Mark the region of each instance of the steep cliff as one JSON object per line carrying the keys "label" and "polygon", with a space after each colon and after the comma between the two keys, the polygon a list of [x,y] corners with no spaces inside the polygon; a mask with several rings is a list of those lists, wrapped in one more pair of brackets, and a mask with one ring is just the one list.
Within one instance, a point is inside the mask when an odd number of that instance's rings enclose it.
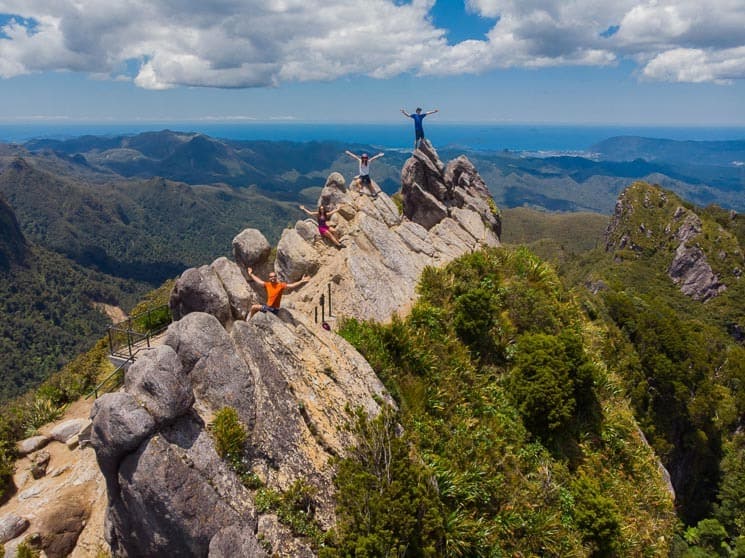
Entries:
{"label": "steep cliff", "polygon": [[[402,217],[394,201],[382,192],[376,199],[347,189],[342,175],[331,174],[318,201],[340,209],[332,218],[345,246],[338,250],[319,237],[314,224],[305,220],[284,231],[276,249],[276,260],[269,262],[269,245],[259,231],[247,230],[237,236],[233,244],[236,263],[221,258],[210,265],[187,270],[177,282],[170,301],[177,321],[169,328],[164,345],[142,354],[127,372],[124,391],[99,398],[92,412],[92,442],[108,488],[107,538],[116,554],[131,556],[315,555],[311,541],[286,525],[278,512],[259,499],[267,490],[286,495],[301,483],[312,496],[307,514],[321,532],[334,526],[333,461],[357,442],[349,428],[351,410],[361,409],[369,418],[379,414],[382,404],[394,404],[369,364],[344,340],[315,321],[319,298],[332,292],[331,325],[341,315],[385,321],[416,299],[415,285],[425,266],[439,266],[478,247],[499,245],[499,218],[481,178],[465,157],[443,166],[430,145],[410,159],[402,173],[404,213],[423,197],[428,203]],[[247,265],[260,274],[272,269],[290,283],[308,272],[313,279],[283,299],[283,309],[276,315],[259,313],[246,322],[246,310],[264,294],[247,289],[244,277]],[[253,482],[246,484],[218,454],[209,426],[224,407],[234,408],[248,435],[240,463]]]}

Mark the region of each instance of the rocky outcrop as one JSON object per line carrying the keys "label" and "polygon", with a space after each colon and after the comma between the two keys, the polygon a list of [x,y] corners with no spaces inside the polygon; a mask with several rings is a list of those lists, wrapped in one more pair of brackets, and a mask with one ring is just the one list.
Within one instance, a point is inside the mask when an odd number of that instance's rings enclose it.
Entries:
{"label": "rocky outcrop", "polygon": [[706,301],[724,291],[726,287],[713,271],[703,251],[696,243],[696,239],[702,232],[702,222],[698,216],[679,205],[673,216],[674,220],[680,222],[674,236],[679,243],[675,251],[673,260],[668,269],[668,274],[675,284],[679,284],[680,291],[696,300]]}
{"label": "rocky outcrop", "polygon": [[[332,173],[321,192],[320,202],[340,209],[332,218],[345,247],[331,247],[306,220],[284,231],[277,247],[275,261],[268,263],[269,247],[260,232],[248,229],[233,239],[235,264],[222,258],[211,265],[186,271],[177,282],[170,300],[176,320],[168,329],[164,346],[145,352],[127,371],[124,392],[102,396],[92,409],[91,441],[108,488],[107,538],[116,556],[314,556],[313,548],[270,511],[257,509],[255,482],[246,487],[217,452],[209,426],[224,406],[234,408],[248,436],[241,458],[244,467],[268,489],[282,493],[300,479],[313,488],[313,519],[323,531],[334,526],[334,461],[357,442],[349,428],[349,410],[358,409],[374,417],[383,405],[394,404],[367,361],[342,338],[316,323],[314,311],[321,294],[332,294],[333,309],[326,318],[332,323],[341,315],[384,320],[412,303],[420,273],[427,265],[442,265],[462,254],[485,245],[499,245],[498,220],[483,182],[466,158],[445,166],[427,146],[415,155],[406,172],[417,178],[403,202],[409,207],[420,190],[444,208],[444,212],[401,215],[394,201],[383,193],[375,199],[347,189],[343,177]],[[312,281],[283,296],[283,308],[277,315],[259,313],[247,321],[238,318],[251,299],[239,277],[248,266],[260,277],[271,268],[290,283],[309,273]]]}
{"label": "rocky outcrop", "polygon": [[18,536],[28,528],[29,524],[28,519],[13,514],[9,514],[0,518],[0,545]]}
{"label": "rocky outcrop", "polygon": [[480,231],[491,242],[501,234],[501,220],[486,185],[471,162],[465,156],[461,156],[445,165],[440,161],[432,145],[425,140],[403,167],[402,174],[402,190],[404,215],[429,230],[446,217],[453,217],[454,208],[469,210],[483,221],[485,230]]}
{"label": "rocky outcrop", "polygon": [[[686,208],[675,195],[656,186],[638,182],[628,187],[619,197],[606,234],[606,250],[616,252],[619,260],[631,253],[638,257],[661,252],[669,255],[669,264],[666,271],[671,280],[679,287],[682,293],[696,300],[706,301],[725,291],[727,287],[721,273],[722,269],[734,279],[738,276],[742,254],[735,239],[718,224],[713,222],[708,225],[710,233],[705,232],[705,225],[700,216],[691,209]],[[719,272],[715,271],[711,263],[718,259],[723,265],[719,265]]]}

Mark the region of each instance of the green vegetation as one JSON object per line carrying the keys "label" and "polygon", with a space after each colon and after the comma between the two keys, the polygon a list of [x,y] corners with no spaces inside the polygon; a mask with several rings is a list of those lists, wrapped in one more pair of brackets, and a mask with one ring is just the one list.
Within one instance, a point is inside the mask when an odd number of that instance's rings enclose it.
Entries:
{"label": "green vegetation", "polygon": [[[9,487],[15,459],[15,443],[34,432],[39,427],[61,416],[66,405],[90,393],[98,381],[112,373],[115,369],[108,359],[109,353],[108,338],[104,337],[95,342],[92,348],[74,358],[59,371],[52,374],[35,389],[13,399],[0,403],[0,502]],[[160,306],[167,301],[172,284],[167,283],[148,294],[134,309],[141,310],[153,306]]]}
{"label": "green vegetation", "polygon": [[245,468],[243,457],[244,448],[247,438],[247,432],[240,420],[237,411],[231,407],[225,407],[216,413],[214,420],[211,425],[211,429],[215,443],[215,447],[218,454],[221,458],[226,459],[233,469],[241,473]]}
{"label": "green vegetation", "polygon": [[[342,555],[375,556],[398,551],[401,556],[615,556],[665,556],[677,522],[654,455],[638,434],[631,412],[617,387],[616,369],[605,369],[597,352],[604,342],[605,330],[588,321],[551,268],[527,250],[493,249],[464,256],[440,270],[428,269],[422,275],[419,300],[408,318],[385,325],[347,321],[340,332],[365,355],[397,400],[400,411],[366,423],[358,418],[356,427],[362,442],[355,453],[340,463],[337,477],[339,526],[335,541]],[[386,455],[385,468],[376,465],[374,455]],[[404,434],[397,437],[394,423],[401,423]]]}
{"label": "green vegetation", "polygon": [[[669,472],[676,491],[676,506],[680,517],[687,526],[685,534],[671,550],[672,556],[701,556],[738,555],[738,545],[743,545],[745,497],[740,487],[745,480],[741,434],[742,418],[745,414],[745,349],[741,343],[745,314],[745,282],[738,278],[743,265],[745,219],[740,216],[713,206],[700,210],[678,198],[675,194],[643,183],[635,183],[624,192],[622,213],[608,235],[613,247],[608,253],[596,249],[559,265],[563,276],[574,287],[584,309],[610,327],[600,348],[604,362],[618,369],[624,396],[628,397],[642,430]],[[728,286],[726,290],[704,304],[684,295],[666,274],[679,242],[675,233],[686,221],[702,232],[690,242],[699,247],[719,278]],[[586,287],[592,285],[598,294],[591,294]]]}
{"label": "green vegetation", "polygon": [[110,321],[94,304],[100,302],[128,306],[135,302],[136,293],[143,287],[129,281],[114,279],[83,268],[58,255],[37,247],[32,249],[25,259],[25,265],[13,265],[6,271],[0,270],[0,351],[3,355],[0,371],[0,402],[38,385],[79,353],[90,348],[105,331]]}
{"label": "green vegetation", "polygon": [[285,491],[277,491],[267,488],[259,488],[255,496],[256,508],[259,513],[276,513],[280,521],[292,530],[295,535],[308,537],[317,549],[326,544],[327,536],[321,529],[315,519],[315,509],[314,498],[317,490],[303,479],[298,479]]}

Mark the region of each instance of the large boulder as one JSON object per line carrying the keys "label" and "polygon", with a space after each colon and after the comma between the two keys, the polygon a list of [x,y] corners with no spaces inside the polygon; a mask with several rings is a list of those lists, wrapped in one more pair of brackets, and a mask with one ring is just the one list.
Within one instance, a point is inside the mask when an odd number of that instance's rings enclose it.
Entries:
{"label": "large boulder", "polygon": [[72,419],[61,422],[51,430],[50,435],[54,440],[65,444],[72,437],[77,435],[89,425],[90,421],[86,419]]}
{"label": "large boulder", "polygon": [[140,353],[137,359],[127,370],[125,378],[125,390],[137,400],[152,416],[157,426],[172,421],[189,410],[194,401],[191,385],[185,374],[178,356],[173,348],[165,344]]}
{"label": "large boulder", "polygon": [[113,554],[119,556],[171,556],[176,557],[207,556],[211,539],[227,525],[238,524],[255,531],[256,519],[250,496],[216,453],[211,437],[201,420],[191,414],[180,418],[173,424],[160,430],[157,436],[150,437],[134,452],[124,458],[118,471],[119,488],[110,499],[107,539],[112,547]]}
{"label": "large boulder", "polygon": [[277,247],[277,254],[275,264],[275,270],[284,281],[290,282],[294,282],[300,279],[305,274],[312,274],[316,272],[320,266],[320,256],[317,250],[300,236],[294,229],[284,229]]}
{"label": "large boulder", "polygon": [[350,198],[344,177],[339,172],[332,172],[329,176],[321,192],[318,204],[322,204],[328,208],[340,207],[340,213],[349,219],[349,216],[345,214],[351,210]]}
{"label": "large boulder", "polygon": [[221,323],[226,324],[231,320],[231,309],[229,297],[219,277],[211,267],[205,265],[198,268],[187,269],[176,282],[170,296],[169,303],[174,320],[179,320],[189,313],[195,311],[206,312],[215,316]]}
{"label": "large boulder", "polygon": [[271,253],[271,246],[262,233],[258,230],[249,228],[244,230],[235,237],[232,242],[233,257],[242,270],[248,267],[252,267],[260,271],[266,263]]}
{"label": "large boulder", "polygon": [[248,313],[249,308],[256,300],[256,296],[253,290],[249,288],[247,281],[247,275],[244,275],[238,265],[225,257],[220,257],[211,264],[211,268],[215,271],[223,285],[227,294],[231,309],[233,319],[245,319]]}
{"label": "large boulder", "polygon": [[38,435],[19,441],[16,445],[17,454],[22,457],[42,448],[51,441],[51,437],[44,435]]}

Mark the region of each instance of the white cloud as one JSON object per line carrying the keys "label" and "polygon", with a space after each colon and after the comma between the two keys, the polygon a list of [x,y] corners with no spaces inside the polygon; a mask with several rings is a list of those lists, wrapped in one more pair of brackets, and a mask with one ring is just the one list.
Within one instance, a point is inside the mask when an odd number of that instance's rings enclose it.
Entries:
{"label": "white cloud", "polygon": [[405,72],[441,75],[486,72],[497,68],[581,65],[600,66],[615,64],[624,57],[638,61],[645,79],[700,82],[723,82],[745,78],[742,50],[745,46],[745,2],[741,0],[623,0],[604,2],[587,0],[465,0],[470,12],[495,21],[485,40],[470,40],[448,46],[444,30],[435,27],[429,14],[435,0],[414,0],[406,5],[392,0],[85,0],[0,0],[0,14],[13,14],[26,19],[12,20],[0,29],[0,75],[5,78],[32,72],[70,70],[122,79],[122,68],[135,62],[134,83],[143,88],[160,89],[183,86],[236,88],[274,86],[287,81],[330,80],[345,76],[364,75],[385,79]]}

